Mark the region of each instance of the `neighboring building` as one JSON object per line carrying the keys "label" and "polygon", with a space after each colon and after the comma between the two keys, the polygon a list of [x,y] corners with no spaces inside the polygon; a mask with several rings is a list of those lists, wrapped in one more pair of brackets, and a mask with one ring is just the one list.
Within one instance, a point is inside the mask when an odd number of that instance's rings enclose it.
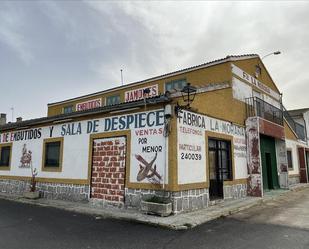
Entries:
{"label": "neighboring building", "polygon": [[[0,192],[21,193],[29,188],[30,168],[37,168],[38,187],[43,197],[79,201],[89,201],[101,205],[125,206],[139,208],[141,200],[155,195],[164,197],[172,202],[174,213],[197,209],[209,206],[210,200],[240,198],[247,196],[262,196],[268,189],[289,188],[288,159],[286,149],[286,138],[305,147],[291,125],[286,121],[281,103],[281,94],[258,55],[233,56],[108,90],[71,99],[48,104],[48,117],[0,125]],[[188,109],[181,91],[188,83],[195,87],[197,91],[194,100]],[[194,97],[193,93],[186,97]]]}
{"label": "neighboring building", "polygon": [[[287,147],[292,152],[288,152],[288,157],[291,153],[292,161],[292,166],[289,168],[291,177],[298,182],[304,183],[308,182],[309,162],[309,152],[308,148],[309,134],[308,128],[309,122],[309,108],[303,108],[305,109],[290,110],[285,112],[287,116],[287,120],[291,120],[291,126],[294,127],[295,132],[298,139],[291,139],[295,141],[287,140]],[[294,182],[291,178],[291,182]]]}
{"label": "neighboring building", "polygon": [[296,122],[296,130],[298,130],[297,128],[298,126],[302,126],[305,127],[305,132],[304,136],[303,134],[299,135],[302,136],[306,139],[303,139],[308,142],[309,140],[309,129],[308,131],[309,123],[309,108],[305,108],[301,109],[289,110],[288,113],[292,119]]}

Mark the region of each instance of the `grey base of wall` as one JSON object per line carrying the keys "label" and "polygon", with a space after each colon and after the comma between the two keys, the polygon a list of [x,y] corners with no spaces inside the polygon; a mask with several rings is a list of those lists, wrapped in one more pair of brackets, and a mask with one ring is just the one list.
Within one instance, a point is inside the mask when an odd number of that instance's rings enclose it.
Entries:
{"label": "grey base of wall", "polygon": [[176,192],[164,191],[153,190],[137,189],[126,189],[125,204],[126,207],[131,207],[139,209],[140,207],[141,200],[146,200],[154,196],[162,197],[171,202],[172,204],[172,209],[173,213],[177,213],[186,211],[190,211],[204,208],[208,206],[209,196],[208,189],[199,189],[180,191]]}
{"label": "grey base of wall", "polygon": [[[71,184],[51,183],[44,183],[38,182],[36,186],[38,191],[40,192],[40,196],[44,198],[51,199],[56,199],[74,201],[88,201],[89,191],[89,185],[75,185]],[[30,181],[10,180],[0,180],[0,192],[12,194],[18,194],[22,195],[24,192],[29,191],[30,187]]]}
{"label": "grey base of wall", "polygon": [[293,185],[301,183],[300,182],[300,177],[298,176],[289,176],[288,180],[289,184],[289,186]]}
{"label": "grey base of wall", "polygon": [[[209,189],[199,189],[189,190],[174,192],[153,190],[137,189],[126,189],[125,204],[126,207],[131,207],[139,209],[141,200],[146,200],[154,196],[163,197],[168,200],[171,201],[173,213],[175,214],[188,211],[192,211],[208,207],[209,203]],[[224,186],[224,199],[238,199],[243,198],[247,196],[247,184],[238,184],[232,185]]]}
{"label": "grey base of wall", "polygon": [[230,185],[224,186],[224,199],[236,199],[243,198],[247,196],[247,184],[237,184],[233,185]]}
{"label": "grey base of wall", "polygon": [[[124,208],[122,207],[140,209],[141,200],[146,200],[154,196],[163,197],[172,203],[172,209],[174,214],[183,212],[196,210],[208,207],[209,203],[209,192],[206,188],[180,191],[174,192],[158,190],[132,189],[125,188],[125,203],[119,202],[113,202],[95,199],[89,199],[89,185],[79,185],[55,183],[41,183],[41,182],[37,184],[37,189],[40,193],[41,197],[49,199],[56,199],[83,202],[89,202],[93,205],[99,208],[113,207]],[[0,192],[11,194],[18,194],[22,195],[24,192],[29,191],[30,185],[29,181],[11,180],[2,180],[0,182]],[[232,185],[224,186],[224,199],[236,199],[246,197],[247,191],[247,184],[238,184],[236,185]]]}

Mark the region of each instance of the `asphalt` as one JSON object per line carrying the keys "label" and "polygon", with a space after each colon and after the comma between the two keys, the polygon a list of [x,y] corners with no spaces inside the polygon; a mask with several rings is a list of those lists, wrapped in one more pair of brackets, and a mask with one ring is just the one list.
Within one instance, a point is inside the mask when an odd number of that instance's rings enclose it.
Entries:
{"label": "asphalt", "polygon": [[20,196],[0,193],[0,198],[14,201],[22,203],[37,205],[45,207],[52,207],[83,214],[95,215],[95,216],[103,218],[110,218],[136,222],[151,225],[164,227],[176,230],[180,230],[189,229],[200,225],[220,217],[224,217],[253,207],[262,203],[277,199],[283,198],[291,192],[298,191],[304,188],[308,188],[309,184],[297,184],[289,190],[278,190],[269,192],[262,198],[258,198],[248,197],[240,199],[230,200],[226,200],[217,205],[208,207],[208,208],[186,213],[183,213],[166,217],[160,217],[152,215],[147,215],[142,213],[138,210],[132,209],[104,208],[92,205],[91,202],[87,203],[73,202],[47,199],[43,198],[35,200],[30,200]]}
{"label": "asphalt", "polygon": [[177,231],[164,228],[151,226],[134,222],[124,221],[77,213],[60,209],[35,205],[0,199],[0,249],[6,249],[83,249],[94,248],[123,249],[128,248],[133,249],[146,248],[144,249],[185,248],[240,249],[244,248],[295,249],[309,248],[309,212],[308,208],[309,196],[309,187],[298,191],[290,192],[280,198],[273,199],[227,217],[217,219],[191,229]]}

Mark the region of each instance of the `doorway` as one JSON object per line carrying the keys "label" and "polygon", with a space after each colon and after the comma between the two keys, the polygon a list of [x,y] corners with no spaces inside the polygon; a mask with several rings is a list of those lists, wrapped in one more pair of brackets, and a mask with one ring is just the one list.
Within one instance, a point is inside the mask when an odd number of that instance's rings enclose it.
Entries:
{"label": "doorway", "polygon": [[299,166],[300,182],[301,183],[306,183],[308,182],[307,175],[307,169],[306,160],[305,156],[306,156],[305,152],[305,148],[301,147],[298,147],[298,152]]}
{"label": "doorway", "polygon": [[93,140],[92,164],[91,173],[91,187],[90,198],[100,199],[103,200],[113,202],[123,203],[124,201],[125,172],[126,156],[126,137],[111,137],[109,138],[101,138]]}
{"label": "doorway", "polygon": [[208,140],[208,147],[209,169],[209,177],[210,183],[209,190],[210,200],[220,199],[224,198],[223,197],[223,186],[224,180],[232,180],[231,153],[231,145],[230,141],[220,140],[214,139],[212,138]]}
{"label": "doorway", "polygon": [[275,139],[271,137],[267,136],[261,135],[260,140],[261,153],[262,165],[263,188],[265,191],[275,189],[281,188],[279,187],[278,174],[277,165],[276,154]]}

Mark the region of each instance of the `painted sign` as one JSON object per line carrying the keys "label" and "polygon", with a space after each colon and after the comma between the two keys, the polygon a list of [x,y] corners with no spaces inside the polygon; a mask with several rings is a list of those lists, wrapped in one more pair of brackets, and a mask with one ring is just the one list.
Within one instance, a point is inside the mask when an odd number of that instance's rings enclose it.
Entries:
{"label": "painted sign", "polygon": [[150,97],[154,97],[158,95],[158,84],[142,88],[132,90],[128,91],[125,92],[125,102],[129,102],[139,100]]}
{"label": "painted sign", "polygon": [[7,132],[0,134],[0,143],[4,143],[16,141],[20,141],[31,140],[40,139],[42,135],[42,128],[37,128],[33,129],[30,129],[18,131],[11,132]]}
{"label": "painted sign", "polygon": [[102,99],[100,98],[96,99],[95,99],[79,103],[76,104],[76,110],[78,111],[82,111],[90,109],[97,108],[102,106]]}
{"label": "painted sign", "polygon": [[205,182],[207,178],[206,165],[207,157],[206,153],[205,134],[206,131],[210,131],[216,133],[229,135],[233,137],[233,141],[235,169],[235,179],[240,179],[247,178],[247,166],[246,149],[245,128],[226,121],[213,118],[203,115],[187,111],[182,111],[179,116],[177,129],[178,133],[178,183],[183,184]]}
{"label": "painted sign", "polygon": [[178,183],[181,184],[195,183],[206,182],[206,166],[205,137],[206,119],[204,116],[189,112],[185,111],[180,113],[178,121],[178,163]]}
{"label": "painted sign", "polygon": [[32,162],[32,152],[31,150],[27,150],[26,144],[24,144],[22,150],[22,155],[20,160],[20,164],[21,163],[19,167],[22,168],[30,168],[30,166]]}
{"label": "painted sign", "polygon": [[163,135],[164,127],[164,109],[158,110],[106,117],[98,119],[87,120],[47,126],[37,128],[6,132],[0,134],[0,144],[5,143],[12,142],[12,159],[10,171],[0,173],[21,176],[28,176],[30,172],[24,171],[24,168],[29,168],[30,162],[36,167],[41,168],[42,163],[43,143],[43,139],[64,137],[63,148],[62,172],[51,172],[39,171],[40,177],[80,179],[87,179],[88,175],[89,145],[89,138],[90,134],[129,130],[131,134],[130,159],[130,181],[137,183],[153,183],[157,184],[162,183],[165,178],[166,139]]}
{"label": "painted sign", "polygon": [[131,159],[130,182],[143,183],[161,184],[163,182],[164,172],[166,147],[165,143],[165,139],[163,135],[163,126],[160,125],[152,128],[138,129],[132,130],[131,143]]}
{"label": "painted sign", "polygon": [[231,65],[232,69],[232,73],[249,83],[255,86],[262,91],[268,94],[277,100],[280,100],[280,95],[276,92],[264,84],[262,83],[254,77],[244,71],[235,65],[233,64]]}
{"label": "painted sign", "polygon": [[[141,134],[158,135],[159,133],[158,127],[163,127],[164,121],[164,110],[157,110],[155,111],[143,112],[119,116],[115,116],[109,117],[93,120],[74,122],[63,124],[39,128],[25,130],[6,132],[0,134],[0,143],[4,143],[18,141],[36,140],[38,139],[45,138],[73,136],[79,135],[96,133],[101,132],[106,132],[126,130],[133,129],[141,129]],[[44,133],[48,133],[43,136]]]}

